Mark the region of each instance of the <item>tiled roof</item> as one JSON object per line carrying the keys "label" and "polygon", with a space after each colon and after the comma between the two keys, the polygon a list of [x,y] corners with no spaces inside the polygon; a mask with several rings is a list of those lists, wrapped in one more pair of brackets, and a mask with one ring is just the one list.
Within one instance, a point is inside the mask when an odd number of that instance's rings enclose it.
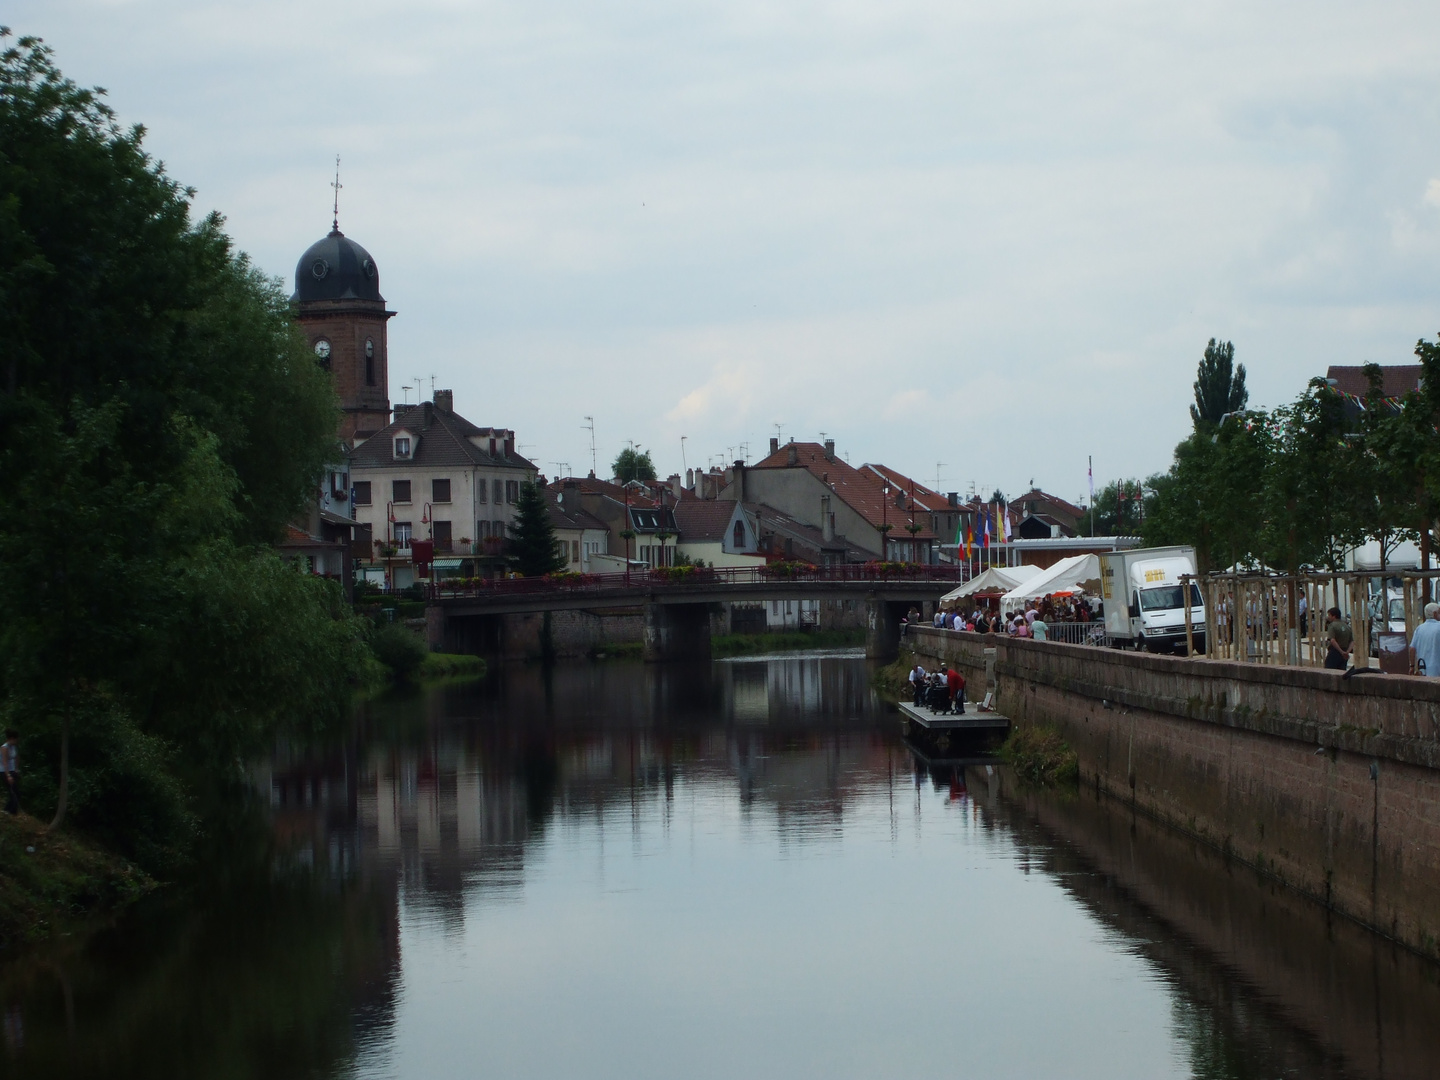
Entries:
{"label": "tiled roof", "polygon": [[[1423,371],[1420,365],[1381,366],[1383,395],[1387,397],[1397,397],[1419,388]],[[1327,370],[1327,379],[1335,389],[1363,398],[1369,393],[1369,385],[1362,366],[1350,366],[1332,365]]]}
{"label": "tiled roof", "polygon": [[607,530],[606,524],[587,512],[578,505],[578,500],[571,499],[563,503],[557,501],[557,496],[561,491],[553,485],[545,489],[547,508],[553,526],[557,528]]}
{"label": "tiled roof", "polygon": [[[504,439],[497,439],[497,454],[491,455],[487,447],[491,429],[479,428],[456,413],[435,407],[430,401],[411,408],[350,453],[351,469],[410,467],[422,469],[485,466],[534,469],[533,463],[514,452],[504,453]],[[393,455],[393,436],[400,431],[407,431],[416,438],[412,458],[397,461]],[[480,437],[481,446],[470,442],[470,436]]]}
{"label": "tiled roof", "polygon": [[1084,516],[1087,511],[1063,499],[1049,494],[1038,488],[1033,488],[1028,491],[1009,500],[1009,505],[1022,506],[1029,501],[1046,505],[1053,510],[1057,509],[1068,516],[1078,519]]}
{"label": "tiled roof", "polygon": [[674,509],[674,516],[682,542],[694,543],[723,542],[736,505],[732,500],[708,499],[699,499],[687,491]]}
{"label": "tiled roof", "polygon": [[[832,487],[836,495],[877,529],[887,522],[892,526],[892,534],[898,539],[908,539],[908,511],[895,507],[893,490],[888,507],[883,492],[886,481],[874,471],[856,469],[835,455],[827,460],[824,447],[817,443],[792,443],[782,447],[751,467],[755,469],[786,468],[791,447],[795,449],[799,465]],[[917,540],[935,539],[935,533],[918,517],[915,524],[922,526],[914,535]]]}
{"label": "tiled roof", "polygon": [[878,475],[885,482],[904,491],[916,500],[917,506],[928,511],[939,511],[950,509],[948,497],[887,466],[868,463],[861,467]]}

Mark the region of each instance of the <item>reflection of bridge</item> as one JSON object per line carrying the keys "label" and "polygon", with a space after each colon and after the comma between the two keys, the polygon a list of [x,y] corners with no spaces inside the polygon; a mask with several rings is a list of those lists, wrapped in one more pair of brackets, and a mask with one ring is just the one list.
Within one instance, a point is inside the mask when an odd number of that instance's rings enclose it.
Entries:
{"label": "reflection of bridge", "polygon": [[430,642],[455,651],[480,652],[479,644],[494,637],[489,630],[503,616],[557,611],[638,608],[644,611],[644,656],[653,660],[709,657],[710,607],[719,602],[790,600],[863,600],[867,610],[867,656],[888,657],[897,650],[900,621],[910,606],[933,600],[963,580],[964,567],[915,564],[866,563],[795,568],[793,564],[748,568],[667,567],[614,575],[577,575],[432,585],[428,617]]}

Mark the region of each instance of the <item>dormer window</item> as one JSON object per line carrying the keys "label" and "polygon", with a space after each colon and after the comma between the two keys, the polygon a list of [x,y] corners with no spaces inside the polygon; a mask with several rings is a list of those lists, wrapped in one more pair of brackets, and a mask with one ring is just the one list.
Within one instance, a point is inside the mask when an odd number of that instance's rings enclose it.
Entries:
{"label": "dormer window", "polygon": [[412,451],[412,442],[410,436],[397,436],[394,440],[394,457],[397,459],[410,459]]}

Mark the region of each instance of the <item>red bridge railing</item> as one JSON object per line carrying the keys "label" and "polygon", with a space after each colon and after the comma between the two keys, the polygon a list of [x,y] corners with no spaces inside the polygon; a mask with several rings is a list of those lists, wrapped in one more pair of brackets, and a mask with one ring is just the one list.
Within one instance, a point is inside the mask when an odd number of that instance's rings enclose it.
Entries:
{"label": "red bridge railing", "polygon": [[965,566],[879,562],[823,565],[776,563],[760,567],[722,568],[684,566],[643,569],[626,573],[599,575],[560,573],[537,578],[447,579],[431,583],[427,588],[432,599],[463,598],[500,598],[510,596],[599,593],[635,589],[650,591],[690,591],[697,587],[716,586],[719,592],[726,586],[785,583],[814,584],[844,583],[880,585],[897,582],[932,583],[942,586],[959,584],[967,578]]}

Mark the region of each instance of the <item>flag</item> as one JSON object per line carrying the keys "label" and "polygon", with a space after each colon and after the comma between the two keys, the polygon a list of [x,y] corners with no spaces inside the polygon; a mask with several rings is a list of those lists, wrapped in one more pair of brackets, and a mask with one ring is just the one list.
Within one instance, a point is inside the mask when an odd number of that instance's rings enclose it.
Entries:
{"label": "flag", "polygon": [[988,509],[982,512],[982,532],[981,547],[988,548],[990,544],[991,532],[990,512]]}
{"label": "flag", "polygon": [[1008,524],[1008,508],[1001,509],[1000,526],[1000,540],[1002,544],[1009,543],[1010,535]]}
{"label": "flag", "polygon": [[966,523],[966,556],[967,560],[973,557],[973,547],[974,543],[973,530],[969,522]]}

